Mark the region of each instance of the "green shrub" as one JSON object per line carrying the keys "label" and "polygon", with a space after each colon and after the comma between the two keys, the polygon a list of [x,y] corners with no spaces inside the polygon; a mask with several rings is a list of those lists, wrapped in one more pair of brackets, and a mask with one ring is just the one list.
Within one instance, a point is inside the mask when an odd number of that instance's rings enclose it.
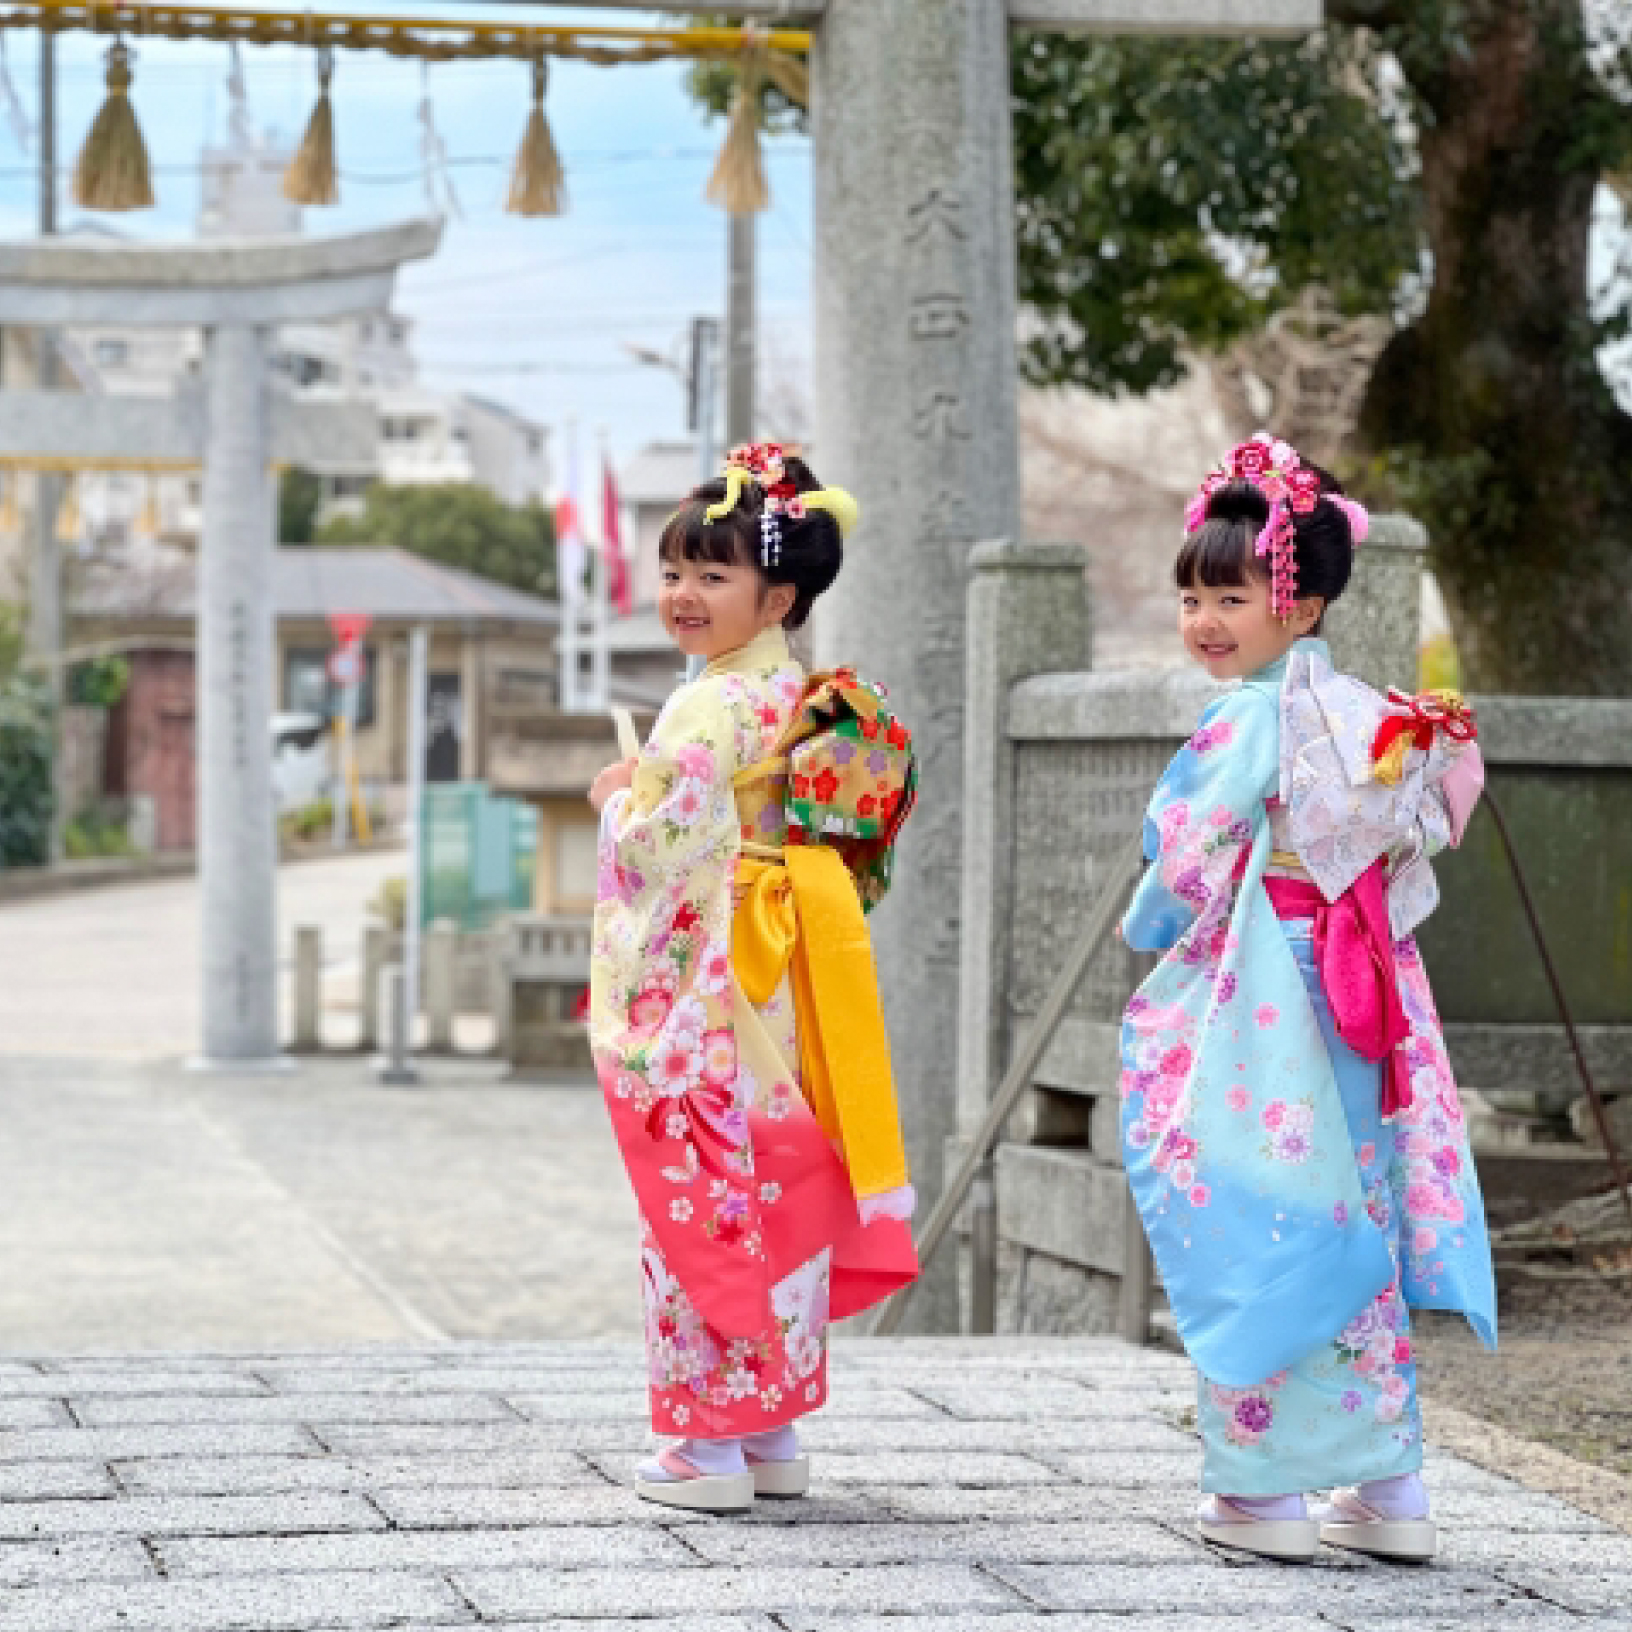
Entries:
{"label": "green shrub", "polygon": [[49,695],[43,684],[31,678],[16,677],[0,683],[0,869],[44,865],[49,861],[50,829],[54,803]]}
{"label": "green shrub", "polygon": [[398,932],[403,930],[406,920],[407,894],[407,881],[405,877],[397,876],[384,880],[369,906],[370,912],[389,929]]}
{"label": "green shrub", "polygon": [[287,840],[308,841],[321,838],[332,832],[334,813],[332,800],[325,796],[283,814],[279,823],[281,835]]}
{"label": "green shrub", "polygon": [[129,685],[130,671],[128,662],[119,656],[107,656],[76,664],[68,672],[67,701],[75,706],[111,709],[122,699]]}
{"label": "green shrub", "polygon": [[63,843],[65,856],[72,860],[134,856],[135,850],[128,833],[128,809],[121,800],[103,800],[89,805],[65,825]]}

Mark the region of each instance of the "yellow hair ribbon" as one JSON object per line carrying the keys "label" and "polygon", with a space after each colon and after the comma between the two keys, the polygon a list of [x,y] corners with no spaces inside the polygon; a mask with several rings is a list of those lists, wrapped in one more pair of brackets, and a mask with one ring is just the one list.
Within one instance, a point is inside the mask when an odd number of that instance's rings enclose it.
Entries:
{"label": "yellow hair ribbon", "polygon": [[832,515],[837,522],[842,536],[847,536],[859,519],[860,510],[857,501],[846,489],[829,487],[799,494],[799,499],[806,510],[822,510]]}
{"label": "yellow hair ribbon", "polygon": [[751,473],[739,465],[728,465],[724,473],[726,491],[723,499],[708,506],[705,511],[705,520],[715,522],[727,517],[738,505],[744,489],[752,479]]}

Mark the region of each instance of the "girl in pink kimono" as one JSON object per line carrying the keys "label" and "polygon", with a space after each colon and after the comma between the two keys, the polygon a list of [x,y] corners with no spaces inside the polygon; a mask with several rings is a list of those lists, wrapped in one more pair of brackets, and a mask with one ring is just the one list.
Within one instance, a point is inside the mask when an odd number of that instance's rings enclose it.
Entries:
{"label": "girl in pink kimono", "polygon": [[[801,1496],[810,1476],[792,1424],[825,1401],[827,1325],[899,1290],[917,1271],[907,1220],[913,1208],[858,887],[832,848],[790,842],[787,732],[809,704],[811,687],[785,641],[836,577],[855,502],[839,489],[822,489],[802,462],[769,445],[734,451],[723,480],[699,487],[663,530],[659,616],[682,653],[707,662],[700,677],[674,692],[639,755],[604,770],[589,796],[600,814],[600,872],[592,957],[591,1042],[609,1113],[639,1204],[653,1429],[679,1440],[637,1470],[636,1491],[656,1503],[715,1511],[745,1510],[757,1495]],[[877,715],[859,725],[852,768],[866,775],[866,736],[882,729]]]}
{"label": "girl in pink kimono", "polygon": [[[1123,925],[1128,944],[1163,956],[1128,1006],[1122,1034],[1122,1134],[1128,1177],[1200,1386],[1198,1418],[1205,1450],[1201,1533],[1222,1545],[1288,1559],[1312,1558],[1320,1542],[1395,1558],[1426,1559],[1437,1543],[1421,1478],[1422,1442],[1408,1309],[1460,1309],[1487,1343],[1495,1341],[1494,1289],[1483,1209],[1438,1016],[1412,933],[1437,899],[1428,856],[1459,839],[1482,782],[1472,717],[1453,694],[1384,697],[1334,670],[1319,628],[1369,527],[1364,510],[1286,444],[1261,437],[1236,449],[1193,501],[1176,573],[1185,648],[1218,681],[1232,681],[1165,772],[1146,815],[1147,870]],[[1333,1490],[1313,1513],[1305,1494]]]}

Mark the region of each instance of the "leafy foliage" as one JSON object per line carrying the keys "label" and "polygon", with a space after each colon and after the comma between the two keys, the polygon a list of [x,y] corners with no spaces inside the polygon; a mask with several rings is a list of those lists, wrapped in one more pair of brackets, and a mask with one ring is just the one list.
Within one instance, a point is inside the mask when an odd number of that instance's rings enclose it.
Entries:
{"label": "leafy foliage", "polygon": [[0,683],[0,868],[44,865],[49,860],[50,826],[54,807],[49,692],[38,680],[19,676]]}
{"label": "leafy foliage", "polygon": [[1024,347],[1024,369],[1036,384],[1077,384],[1105,394],[1165,387],[1183,376],[1186,350],[1220,348],[1253,330],[1310,284],[1325,286],[1345,313],[1387,311],[1421,255],[1420,207],[1412,179],[1415,163],[1398,127],[1378,114],[1386,67],[1365,41],[1349,31],[1327,31],[1300,42],[1078,39],[1022,31],[1012,48],[1019,288],[1037,322]]}
{"label": "leafy foliage", "polygon": [[75,706],[105,709],[111,709],[123,698],[130,681],[129,663],[123,657],[108,656],[79,663],[69,670],[66,699]]}
{"label": "leafy foliage", "polygon": [[555,531],[552,513],[536,502],[520,507],[508,505],[486,489],[469,484],[397,485],[378,483],[369,489],[361,517],[335,517],[318,530],[316,542],[327,545],[394,545],[443,564],[482,576],[526,593],[548,597],[555,593]]}
{"label": "leafy foliage", "polygon": [[278,541],[283,544],[306,544],[313,541],[321,498],[321,481],[315,474],[301,467],[291,466],[284,469],[280,475],[278,494]]}
{"label": "leafy foliage", "polygon": [[[737,71],[734,62],[721,59],[695,61],[688,69],[686,83],[688,92],[711,118],[724,118],[729,114],[737,80]],[[803,132],[808,128],[808,112],[791,100],[772,83],[766,82],[761,89],[760,128],[768,133]],[[704,17],[689,15],[672,19],[679,26],[732,26],[740,20],[725,13]]]}

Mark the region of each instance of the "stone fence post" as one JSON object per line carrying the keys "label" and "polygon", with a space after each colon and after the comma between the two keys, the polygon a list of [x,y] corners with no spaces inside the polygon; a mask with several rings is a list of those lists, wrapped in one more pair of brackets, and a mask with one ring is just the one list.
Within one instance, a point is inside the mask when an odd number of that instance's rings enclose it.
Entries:
{"label": "stone fence post", "polygon": [[1421,523],[1404,514],[1374,514],[1369,537],[1356,553],[1355,569],[1348,588],[1329,613],[1325,624],[1337,668],[1385,692],[1391,685],[1414,692],[1418,678],[1422,579],[1428,535]]}
{"label": "stone fence post", "polygon": [[1006,717],[1013,684],[1038,674],[1086,669],[1091,666],[1092,620],[1083,549],[1076,545],[1001,541],[978,545],[970,556],[961,912],[957,1061],[957,1127],[965,1136],[978,1124],[1010,1054],[1008,984],[1013,892],[1015,763]]}

